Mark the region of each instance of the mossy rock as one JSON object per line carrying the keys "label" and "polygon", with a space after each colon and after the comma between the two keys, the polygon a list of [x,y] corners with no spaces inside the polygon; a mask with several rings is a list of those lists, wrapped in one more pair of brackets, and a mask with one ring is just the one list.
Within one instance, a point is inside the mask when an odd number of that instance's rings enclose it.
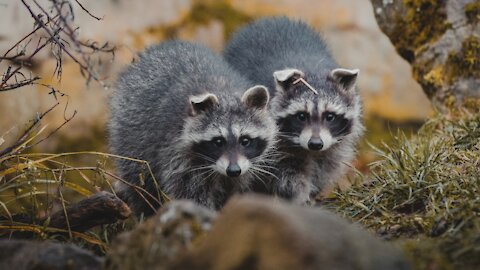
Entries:
{"label": "mossy rock", "polygon": [[373,5],[377,21],[382,31],[388,36],[400,55],[412,65],[413,76],[421,85],[425,93],[437,107],[444,109],[446,104],[453,99],[459,105],[469,98],[480,98],[480,8],[480,3],[475,0],[458,1],[452,0],[407,0],[395,1],[371,0]]}
{"label": "mossy rock", "polygon": [[175,38],[179,30],[190,27],[195,27],[201,25],[205,25],[212,21],[217,20],[223,24],[224,36],[227,40],[230,36],[237,28],[253,19],[252,17],[242,12],[237,10],[227,1],[210,0],[204,1],[197,1],[199,0],[193,2],[190,12],[178,23],[167,27],[163,30],[167,38]]}
{"label": "mossy rock", "polygon": [[464,10],[468,20],[471,23],[478,23],[480,20],[480,2],[475,2],[465,5],[465,6]]}

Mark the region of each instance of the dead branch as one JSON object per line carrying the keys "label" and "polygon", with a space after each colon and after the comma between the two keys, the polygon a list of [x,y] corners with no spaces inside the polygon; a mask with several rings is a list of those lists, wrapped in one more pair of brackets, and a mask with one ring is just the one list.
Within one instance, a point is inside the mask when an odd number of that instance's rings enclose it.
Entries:
{"label": "dead branch", "polygon": [[83,232],[95,226],[114,223],[120,220],[124,220],[131,216],[131,211],[127,204],[111,193],[103,191],[96,194],[71,205],[53,214],[49,217],[44,219],[39,223],[47,223],[47,226],[57,228],[79,232]]}

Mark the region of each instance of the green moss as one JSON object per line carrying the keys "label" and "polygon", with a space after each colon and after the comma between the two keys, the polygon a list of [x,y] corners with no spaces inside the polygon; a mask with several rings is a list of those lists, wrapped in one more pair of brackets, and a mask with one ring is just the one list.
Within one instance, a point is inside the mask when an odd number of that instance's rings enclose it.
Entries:
{"label": "green moss", "polygon": [[207,24],[213,20],[218,20],[224,25],[224,36],[227,40],[238,27],[252,20],[253,18],[244,13],[234,9],[228,1],[212,1],[214,0],[206,1],[200,1],[196,0],[193,4],[191,11],[184,18],[180,23],[164,28],[165,38],[175,38],[179,29],[186,27],[194,27],[198,25],[203,25]]}
{"label": "green moss", "polygon": [[443,253],[438,250],[439,245],[438,241],[427,238],[422,238],[418,239],[411,239],[399,241],[398,242],[401,248],[406,251],[405,254],[415,267],[415,269],[425,269],[448,270],[453,270],[455,269]]}
{"label": "green moss", "polygon": [[335,192],[330,201],[324,202],[344,216],[359,222],[384,237],[405,243],[404,247],[416,260],[417,269],[432,269],[424,266],[437,263],[443,267],[433,269],[449,269],[449,265],[457,269],[472,269],[480,264],[480,189],[480,107],[474,107],[468,114],[461,110],[434,119],[425,124],[416,135],[409,139],[402,134],[398,135],[390,145],[386,145],[381,149],[375,149],[380,159],[369,167],[372,175],[359,179],[366,184],[355,185],[347,190]]}
{"label": "green moss", "polygon": [[480,38],[475,36],[471,36],[462,41],[462,49],[458,52],[451,52],[449,56],[445,65],[445,73],[449,83],[459,77],[480,77]]}
{"label": "green moss", "polygon": [[406,12],[397,16],[395,24],[395,28],[389,37],[403,58],[410,62],[413,62],[416,50],[425,44],[433,42],[445,32],[450,26],[450,25],[447,21],[445,6],[445,0],[404,0],[404,4]]}
{"label": "green moss", "polygon": [[203,24],[207,23],[213,19],[221,21],[224,25],[224,30],[225,38],[229,38],[232,33],[240,26],[248,22],[253,19],[251,17],[235,9],[226,1],[215,1],[211,2],[207,1],[197,1],[193,6],[192,11],[189,18],[193,23]]}
{"label": "green moss", "polygon": [[480,2],[475,2],[465,5],[464,9],[467,20],[471,23],[475,23],[480,21]]}

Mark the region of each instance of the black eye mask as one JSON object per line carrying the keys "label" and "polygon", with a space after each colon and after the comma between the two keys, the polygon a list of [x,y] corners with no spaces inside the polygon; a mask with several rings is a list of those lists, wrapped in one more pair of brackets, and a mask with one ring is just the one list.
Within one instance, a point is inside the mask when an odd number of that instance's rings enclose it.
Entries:
{"label": "black eye mask", "polygon": [[277,123],[279,127],[279,131],[284,133],[293,134],[300,134],[302,131],[305,125],[308,121],[303,122],[299,120],[297,114],[293,115],[288,115],[287,117],[279,119]]}
{"label": "black eye mask", "polygon": [[250,142],[248,146],[243,147],[243,152],[245,156],[249,159],[252,159],[262,154],[266,148],[267,146],[267,141],[263,139],[259,138],[252,138],[254,139],[250,139]]}
{"label": "black eye mask", "polygon": [[330,121],[324,121],[325,125],[329,128],[332,137],[339,137],[344,136],[350,133],[352,125],[352,121],[346,118],[345,118],[343,114],[339,115],[335,115],[334,119]]}

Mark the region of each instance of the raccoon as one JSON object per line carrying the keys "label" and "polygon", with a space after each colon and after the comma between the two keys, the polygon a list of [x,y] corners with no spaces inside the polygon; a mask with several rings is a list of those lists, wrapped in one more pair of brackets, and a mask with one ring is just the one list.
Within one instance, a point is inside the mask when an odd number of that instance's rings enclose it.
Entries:
{"label": "raccoon", "polygon": [[252,81],[269,87],[271,94],[270,110],[279,128],[279,136],[278,151],[283,153],[283,158],[277,163],[277,177],[272,180],[271,187],[268,191],[289,199],[308,204],[327,184],[335,181],[345,174],[347,165],[354,157],[356,144],[364,131],[362,107],[360,96],[355,86],[359,71],[339,68],[329,51],[321,36],[303,22],[291,20],[285,17],[272,17],[258,20],[242,28],[234,35],[225,48],[224,56],[228,63]]}
{"label": "raccoon", "polygon": [[160,204],[159,190],[172,199],[191,199],[202,205],[215,209],[221,208],[231,194],[248,191],[261,174],[265,174],[264,166],[269,166],[265,161],[274,150],[277,127],[268,110],[269,92],[264,86],[252,84],[234,70],[218,55],[200,45],[179,41],[168,41],[147,49],[140,57],[138,62],[134,63],[119,76],[117,89],[111,99],[111,116],[109,124],[109,139],[111,150],[118,155],[147,161],[153,173],[153,178],[145,165],[133,160],[122,159],[117,163],[120,176],[127,181],[121,188],[120,193],[137,215],[151,215]]}

